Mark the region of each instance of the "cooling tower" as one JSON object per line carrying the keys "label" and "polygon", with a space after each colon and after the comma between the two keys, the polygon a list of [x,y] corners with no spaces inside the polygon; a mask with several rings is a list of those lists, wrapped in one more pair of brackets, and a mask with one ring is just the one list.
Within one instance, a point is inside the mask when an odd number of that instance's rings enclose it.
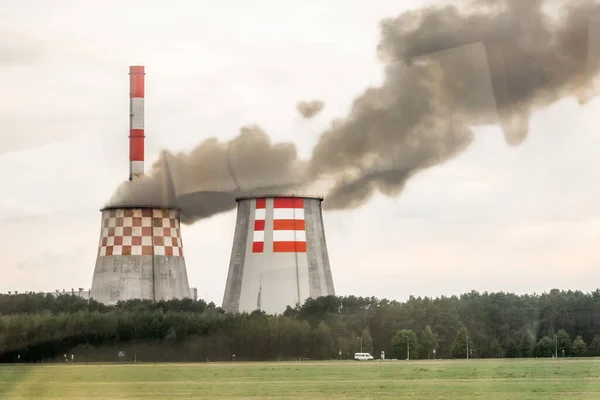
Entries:
{"label": "cooling tower", "polygon": [[[162,207],[145,207],[132,205],[127,207],[107,207],[102,210],[101,230],[99,248],[91,288],[90,297],[102,303],[109,304],[132,299],[164,300],[190,298],[191,294],[189,287],[180,229],[180,214],[178,210]],[[145,129],[144,124],[145,68],[141,66],[130,66],[129,151],[129,180],[133,181],[142,178],[144,174],[144,151]],[[171,204],[172,190],[169,174],[165,175],[166,204]]]}
{"label": "cooling tower", "polygon": [[108,208],[102,210],[102,224],[98,254],[92,284],[90,297],[105,304],[110,304],[131,299],[147,299],[156,301],[191,297],[188,281],[180,230],[180,219],[178,210],[150,208]]}
{"label": "cooling tower", "polygon": [[223,308],[229,312],[249,312],[259,309],[271,314],[284,312],[288,305],[293,307],[309,298],[335,294],[325,238],[321,206],[322,198],[272,195],[261,197],[241,197],[236,199],[238,206],[235,234],[223,303]]}

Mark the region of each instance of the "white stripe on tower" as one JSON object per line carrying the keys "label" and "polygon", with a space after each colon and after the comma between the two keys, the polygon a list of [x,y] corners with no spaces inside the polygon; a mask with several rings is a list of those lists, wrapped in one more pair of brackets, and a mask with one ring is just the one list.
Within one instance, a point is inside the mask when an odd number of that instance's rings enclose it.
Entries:
{"label": "white stripe on tower", "polygon": [[[304,220],[304,208],[274,208],[273,213],[273,220]],[[282,199],[276,199],[279,200],[284,200]],[[298,199],[301,200],[303,199]]]}
{"label": "white stripe on tower", "polygon": [[273,230],[273,242],[306,242],[306,235],[304,230]]}

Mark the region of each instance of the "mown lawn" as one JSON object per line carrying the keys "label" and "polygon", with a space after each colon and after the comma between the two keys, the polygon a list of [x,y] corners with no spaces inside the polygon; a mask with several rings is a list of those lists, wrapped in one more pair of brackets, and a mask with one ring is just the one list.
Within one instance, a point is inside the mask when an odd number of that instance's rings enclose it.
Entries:
{"label": "mown lawn", "polygon": [[527,360],[398,361],[344,362],[252,363],[158,364],[104,364],[0,365],[0,399],[183,399],[216,398],[239,399],[243,398],[304,399],[489,399],[497,400],[532,399],[600,399],[600,359],[563,360],[533,359]]}

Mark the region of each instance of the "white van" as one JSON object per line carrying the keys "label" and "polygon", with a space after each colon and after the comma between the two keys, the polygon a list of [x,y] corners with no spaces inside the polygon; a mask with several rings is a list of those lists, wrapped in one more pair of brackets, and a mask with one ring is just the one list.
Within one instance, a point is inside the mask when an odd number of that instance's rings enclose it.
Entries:
{"label": "white van", "polygon": [[374,360],[374,357],[369,353],[355,353],[354,359],[357,360],[361,361],[370,360]]}

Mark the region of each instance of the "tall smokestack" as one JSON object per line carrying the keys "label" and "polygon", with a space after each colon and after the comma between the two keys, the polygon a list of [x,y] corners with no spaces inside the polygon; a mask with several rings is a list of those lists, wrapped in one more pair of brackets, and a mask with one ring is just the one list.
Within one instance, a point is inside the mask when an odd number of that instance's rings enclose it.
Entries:
{"label": "tall smokestack", "polygon": [[129,180],[142,176],[144,173],[144,142],[145,138],[144,131],[144,106],[145,84],[145,73],[144,66],[130,66],[129,70],[130,80],[130,152],[129,161],[130,167]]}

